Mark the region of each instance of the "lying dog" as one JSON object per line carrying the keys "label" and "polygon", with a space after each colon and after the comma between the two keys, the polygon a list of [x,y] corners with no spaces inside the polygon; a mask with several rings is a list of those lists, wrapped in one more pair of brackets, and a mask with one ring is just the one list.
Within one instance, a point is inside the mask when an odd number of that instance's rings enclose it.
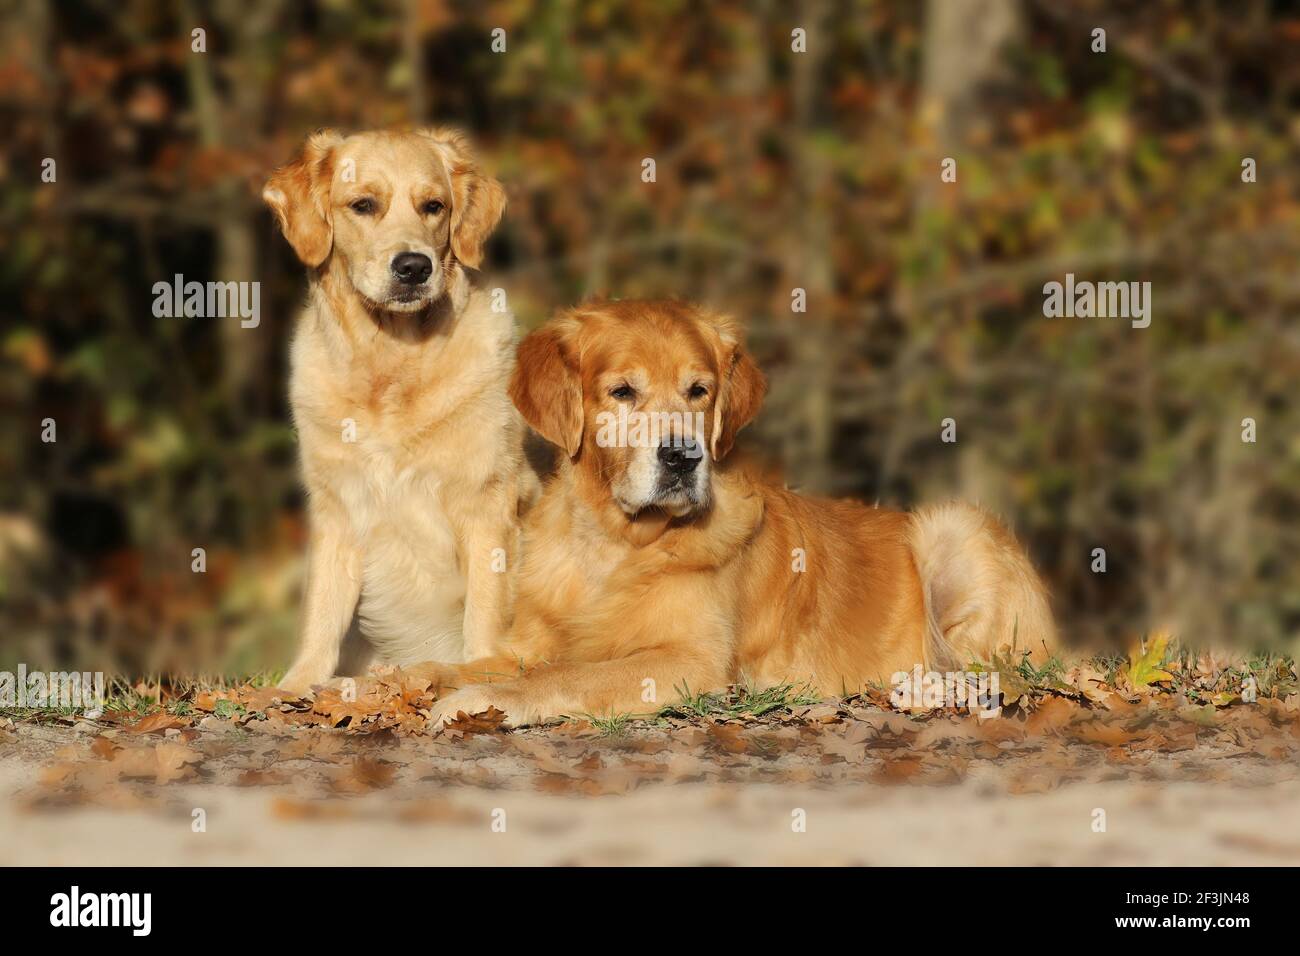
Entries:
{"label": "lying dog", "polygon": [[354,622],[383,662],[462,660],[488,653],[508,621],[509,579],[503,572],[517,548],[517,500],[520,493],[522,424],[506,393],[518,339],[512,315],[492,308],[489,294],[475,278],[486,240],[501,217],[506,198],[498,182],[479,171],[465,138],[455,131],[435,129],[403,133],[371,132],[346,137],[327,130],[312,136],[297,159],[274,173],[263,193],[290,244],[310,271],[309,302],[299,318],[292,346],[291,400],[308,496],[310,543],[300,651],[280,686],[300,693],[334,675],[344,637]]}
{"label": "lying dog", "polygon": [[[424,671],[444,688],[461,687],[439,701],[440,718],[498,707],[514,725],[560,715],[656,711],[685,688],[698,692],[742,681],[757,687],[806,683],[823,694],[845,694],[919,664],[938,668],[988,659],[1001,644],[1030,649],[1040,659],[1055,639],[1043,585],[1013,537],[990,516],[971,506],[952,504],[906,513],[799,496],[724,461],[738,433],[757,413],[766,385],[729,319],[681,303],[620,301],[574,308],[525,339],[509,390],[530,425],[568,454],[525,525],[515,624],[493,658]],[[663,429],[634,432],[646,413],[659,413]]]}

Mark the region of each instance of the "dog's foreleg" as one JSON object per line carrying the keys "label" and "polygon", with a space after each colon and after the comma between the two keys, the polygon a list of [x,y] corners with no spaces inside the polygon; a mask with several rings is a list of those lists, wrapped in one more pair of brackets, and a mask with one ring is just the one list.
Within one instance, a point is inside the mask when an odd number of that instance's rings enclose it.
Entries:
{"label": "dog's foreleg", "polygon": [[518,678],[497,683],[467,686],[435,702],[434,722],[454,719],[458,713],[477,714],[492,706],[504,712],[507,725],[518,726],[561,716],[653,715],[688,691],[714,690],[726,684],[725,666],[700,656],[648,650],[610,661],[542,664]]}
{"label": "dog's foreleg", "polygon": [[526,671],[526,665],[522,658],[508,654],[502,654],[461,663],[425,662],[402,666],[399,671],[407,677],[418,680],[427,680],[433,690],[441,696],[445,696],[456,690],[470,685],[516,679]]}
{"label": "dog's foreleg", "polygon": [[361,556],[344,523],[313,511],[312,536],[309,550],[300,646],[295,660],[278,686],[293,693],[304,693],[333,676],[338,664],[341,645],[356,608],[361,588]]}
{"label": "dog's foreleg", "polygon": [[485,513],[476,518],[469,530],[465,559],[467,576],[465,613],[463,627],[466,660],[491,656],[500,649],[509,623],[513,566],[518,554],[517,524],[513,517],[513,504],[508,510],[503,502],[493,501]]}

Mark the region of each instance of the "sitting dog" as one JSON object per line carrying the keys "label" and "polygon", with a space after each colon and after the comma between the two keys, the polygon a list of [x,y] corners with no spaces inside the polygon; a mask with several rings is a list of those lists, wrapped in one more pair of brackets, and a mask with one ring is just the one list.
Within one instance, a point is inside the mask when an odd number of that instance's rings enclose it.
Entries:
{"label": "sitting dog", "polygon": [[522,464],[523,425],[506,392],[518,340],[513,317],[493,306],[477,275],[485,242],[502,215],[506,197],[500,183],[481,172],[463,135],[448,129],[407,132],[316,133],[293,162],[275,172],[263,193],[291,246],[310,271],[309,303],[299,317],[292,345],[290,395],[308,498],[310,537],[300,652],[279,686],[299,694],[331,677],[339,666],[341,644],[355,623],[381,661],[397,664],[431,660],[459,661],[489,653],[509,620],[509,575],[518,540],[517,500],[535,480]]}
{"label": "sitting dog", "polygon": [[[756,415],[766,386],[731,319],[677,302],[620,301],[581,306],[561,314],[523,341],[509,392],[528,423],[565,452],[559,469],[525,523],[515,622],[492,657],[423,671],[449,693],[438,702],[440,719],[497,707],[516,726],[560,715],[634,713],[657,710],[687,688],[693,693],[743,681],[753,686],[806,685],[823,694],[846,694],[919,664],[938,668],[989,659],[1001,645],[1017,645],[1041,660],[1054,641],[1054,626],[1042,583],[1009,531],[972,505],[948,504],[908,513],[799,496],[726,459],[739,431]],[[645,416],[655,416],[662,428],[644,428]]]}

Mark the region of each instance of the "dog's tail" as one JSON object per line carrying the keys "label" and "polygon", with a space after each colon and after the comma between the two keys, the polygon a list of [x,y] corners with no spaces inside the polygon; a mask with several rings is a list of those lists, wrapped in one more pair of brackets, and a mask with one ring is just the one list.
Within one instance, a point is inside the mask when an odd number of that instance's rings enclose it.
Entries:
{"label": "dog's tail", "polygon": [[923,589],[928,628],[926,647],[927,666],[940,669],[964,667],[974,661],[990,661],[1001,648],[1009,645],[1017,656],[1026,649],[1038,663],[1050,656],[1056,644],[1056,631],[1045,587],[1017,540],[996,518],[976,506],[955,502],[916,510],[913,516],[908,538]]}

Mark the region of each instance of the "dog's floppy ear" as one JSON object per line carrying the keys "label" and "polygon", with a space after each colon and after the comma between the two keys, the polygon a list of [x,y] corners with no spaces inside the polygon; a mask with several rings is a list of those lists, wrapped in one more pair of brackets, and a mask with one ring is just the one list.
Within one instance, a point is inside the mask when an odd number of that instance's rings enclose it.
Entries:
{"label": "dog's floppy ear", "polygon": [[766,379],[739,339],[739,332],[731,321],[723,319],[716,326],[720,338],[719,387],[715,407],[710,452],[715,461],[723,459],[733,447],[738,432],[756,416],[766,392]]}
{"label": "dog's floppy ear", "polygon": [[579,362],[576,352],[576,324],[563,318],[548,323],[525,338],[519,348],[516,365],[509,386],[509,394],[516,407],[531,427],[549,441],[563,448],[571,459],[577,455],[582,441],[584,418]]}
{"label": "dog's floppy ear", "polygon": [[447,128],[420,130],[439,146],[446,161],[452,185],[451,246],[458,261],[470,268],[478,269],[483,257],[484,245],[502,217],[506,203],[506,194],[500,182],[480,170],[468,138],[458,130]]}
{"label": "dog's floppy ear", "polygon": [[333,233],[329,195],[333,172],[333,151],[343,140],[335,130],[323,129],[310,136],[298,157],[288,164],[276,170],[263,189],[262,197],[272,210],[287,240],[304,263],[311,267],[317,267],[327,258],[332,247]]}

